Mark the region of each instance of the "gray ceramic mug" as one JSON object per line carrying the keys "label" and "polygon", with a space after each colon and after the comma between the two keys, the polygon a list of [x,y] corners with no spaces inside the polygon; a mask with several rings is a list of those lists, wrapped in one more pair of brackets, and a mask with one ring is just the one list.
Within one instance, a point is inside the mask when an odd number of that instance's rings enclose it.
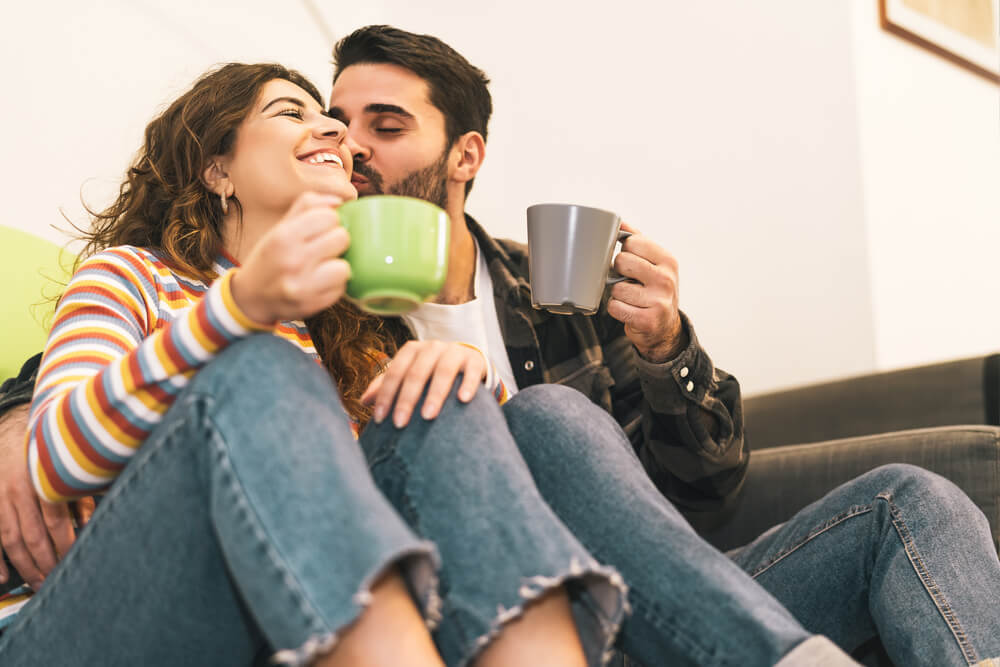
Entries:
{"label": "gray ceramic mug", "polygon": [[632,234],[620,230],[620,219],[617,214],[605,210],[573,204],[544,203],[530,206],[527,210],[527,222],[529,253],[529,274],[533,307],[559,314],[581,313],[589,316],[597,312],[605,287],[627,279],[611,270],[611,259],[617,242],[623,241]]}

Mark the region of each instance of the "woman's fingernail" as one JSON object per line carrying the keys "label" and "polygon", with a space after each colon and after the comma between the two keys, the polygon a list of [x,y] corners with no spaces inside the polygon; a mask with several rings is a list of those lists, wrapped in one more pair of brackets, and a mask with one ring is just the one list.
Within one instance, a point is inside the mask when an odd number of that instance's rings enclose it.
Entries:
{"label": "woman's fingernail", "polygon": [[376,406],[373,416],[376,422],[376,423],[380,423],[385,419],[386,413],[386,408],[383,406]]}
{"label": "woman's fingernail", "polygon": [[393,420],[394,426],[401,429],[406,425],[407,421],[407,416],[401,411],[397,411],[394,415]]}
{"label": "woman's fingernail", "polygon": [[421,414],[424,419],[427,420],[433,419],[436,414],[437,410],[436,404],[429,402],[425,402]]}

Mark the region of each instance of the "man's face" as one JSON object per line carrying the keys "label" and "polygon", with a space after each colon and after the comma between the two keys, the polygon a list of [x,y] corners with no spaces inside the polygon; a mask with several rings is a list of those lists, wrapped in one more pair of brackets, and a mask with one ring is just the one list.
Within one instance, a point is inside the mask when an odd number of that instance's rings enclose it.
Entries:
{"label": "man's face", "polygon": [[414,196],[446,207],[449,165],[444,116],[429,100],[429,87],[425,81],[407,69],[392,64],[358,64],[343,69],[330,94],[330,115],[348,125],[347,145],[354,157],[354,172],[352,181],[361,196],[384,193]]}

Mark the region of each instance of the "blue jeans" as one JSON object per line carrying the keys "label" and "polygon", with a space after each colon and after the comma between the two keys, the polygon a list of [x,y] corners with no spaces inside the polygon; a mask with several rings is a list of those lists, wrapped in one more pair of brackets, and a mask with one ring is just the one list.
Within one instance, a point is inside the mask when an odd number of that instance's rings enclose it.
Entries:
{"label": "blue jeans", "polygon": [[914,466],[898,464],[880,467],[841,486],[745,546],[728,553],[733,560],[785,606],[808,630],[826,635],[843,647],[851,650],[877,634],[895,665],[971,665],[992,659],[1000,665],[1000,565],[985,516],[960,489],[946,479]]}
{"label": "blue jeans", "polygon": [[[597,563],[543,502],[503,422],[498,405],[484,390],[468,405],[452,398],[434,423],[415,418],[411,427],[398,431],[389,422],[366,429],[358,445],[327,373],[296,348],[272,335],[257,335],[231,346],[199,372],[112,486],[74,546],[0,639],[0,664],[9,667],[24,665],[248,665],[274,657],[284,662],[304,663],[336,642],[337,633],[355,620],[370,600],[369,588],[388,568],[399,567],[448,665],[466,665],[525,603],[559,585],[565,586],[588,663],[597,666],[608,652],[624,614],[625,592],[618,573]],[[364,453],[371,457],[381,490],[371,475]]]}
{"label": "blue jeans", "polygon": [[[1000,656],[1000,567],[984,515],[957,487],[941,477],[912,466],[894,465],[881,467],[837,489],[745,547],[724,555],[698,537],[678,512],[650,482],[616,422],[577,393],[558,386],[538,386],[519,393],[503,408],[509,425],[544,497],[562,520],[597,559],[614,565],[627,580],[632,613],[623,626],[618,644],[625,653],[646,665],[817,664],[827,648],[806,638],[813,634],[826,635],[848,652],[878,633],[896,665],[968,665]],[[615,540],[608,535],[610,527],[617,527]]]}

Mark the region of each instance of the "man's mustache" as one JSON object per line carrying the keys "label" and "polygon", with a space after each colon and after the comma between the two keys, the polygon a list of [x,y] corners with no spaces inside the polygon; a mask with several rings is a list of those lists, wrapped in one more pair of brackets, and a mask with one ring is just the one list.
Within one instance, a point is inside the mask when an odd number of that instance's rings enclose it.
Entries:
{"label": "man's mustache", "polygon": [[383,179],[380,173],[373,168],[364,163],[354,163],[354,172],[362,176],[368,180],[370,186],[375,192],[380,193],[383,191]]}

